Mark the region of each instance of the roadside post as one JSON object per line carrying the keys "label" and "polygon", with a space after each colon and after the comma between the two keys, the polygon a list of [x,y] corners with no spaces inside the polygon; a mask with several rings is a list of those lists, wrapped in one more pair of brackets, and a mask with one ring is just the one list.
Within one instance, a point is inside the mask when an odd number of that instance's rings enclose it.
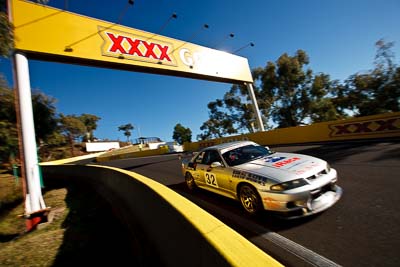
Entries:
{"label": "roadside post", "polygon": [[16,108],[19,109],[19,121],[21,128],[22,147],[24,164],[20,167],[26,169],[21,173],[25,173],[25,177],[23,177],[26,184],[25,190],[25,209],[26,227],[27,231],[33,230],[40,222],[44,221],[48,211],[43,199],[41,190],[40,173],[38,161],[33,114],[31,91],[29,72],[28,60],[25,55],[17,51],[14,55],[14,66],[17,102],[16,100]]}

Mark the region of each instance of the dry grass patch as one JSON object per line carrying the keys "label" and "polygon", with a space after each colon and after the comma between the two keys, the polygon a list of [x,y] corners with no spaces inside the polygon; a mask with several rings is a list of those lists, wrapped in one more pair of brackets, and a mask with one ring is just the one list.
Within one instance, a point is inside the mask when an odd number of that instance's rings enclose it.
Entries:
{"label": "dry grass patch", "polygon": [[125,228],[112,214],[110,204],[103,199],[89,188],[83,185],[65,182],[53,184],[43,190],[44,202],[51,208],[53,219],[52,223],[44,223],[36,230],[26,233],[25,228],[25,219],[20,217],[24,212],[23,198],[21,186],[15,183],[13,176],[0,175],[0,198],[1,202],[0,215],[0,266],[69,266],[86,264],[95,265],[121,265],[125,262],[132,262],[133,258],[131,242]]}

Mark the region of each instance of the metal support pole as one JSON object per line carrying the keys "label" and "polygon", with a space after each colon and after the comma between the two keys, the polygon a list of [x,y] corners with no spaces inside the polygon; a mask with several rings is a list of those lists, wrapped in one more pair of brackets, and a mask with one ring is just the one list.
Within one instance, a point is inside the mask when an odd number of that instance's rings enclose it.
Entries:
{"label": "metal support pole", "polygon": [[255,96],[253,87],[251,83],[246,83],[245,85],[247,86],[248,92],[252,102],[253,106],[253,110],[255,114],[258,127],[259,131],[265,131],[264,125],[262,119],[258,106],[256,97]]}
{"label": "metal support pole", "polygon": [[46,208],[42,195],[40,181],[40,175],[38,162],[33,113],[31,92],[28,61],[25,55],[17,51],[14,56],[15,76],[19,101],[18,101],[20,112],[20,116],[22,132],[22,141],[24,156],[24,160],[26,171],[26,176],[27,190],[25,200],[25,214],[28,218],[32,214],[42,211]]}

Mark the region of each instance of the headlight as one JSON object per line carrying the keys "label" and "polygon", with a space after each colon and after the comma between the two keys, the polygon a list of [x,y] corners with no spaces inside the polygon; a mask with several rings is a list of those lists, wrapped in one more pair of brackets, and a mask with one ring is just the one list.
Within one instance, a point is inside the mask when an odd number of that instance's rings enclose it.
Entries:
{"label": "headlight", "polygon": [[302,178],[301,178],[299,179],[298,179],[282,183],[273,185],[269,188],[273,191],[282,191],[289,190],[291,189],[300,187],[308,184],[306,180]]}

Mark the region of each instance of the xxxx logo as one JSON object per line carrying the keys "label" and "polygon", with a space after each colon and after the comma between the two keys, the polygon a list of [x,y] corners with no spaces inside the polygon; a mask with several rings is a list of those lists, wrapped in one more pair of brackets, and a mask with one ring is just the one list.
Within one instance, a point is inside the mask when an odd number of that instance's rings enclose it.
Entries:
{"label": "xxxx logo", "polygon": [[102,55],[107,56],[124,59],[134,60],[147,62],[161,64],[176,66],[176,63],[171,53],[174,50],[172,44],[165,42],[142,36],[109,29],[99,26],[99,33],[103,40],[102,51]]}
{"label": "xxxx logo", "polygon": [[204,148],[209,147],[215,145],[215,142],[211,142],[213,141],[209,142],[203,142],[199,144],[199,148]]}
{"label": "xxxx logo", "polygon": [[398,132],[400,132],[400,117],[393,117],[395,118],[379,119],[371,120],[367,121],[363,121],[350,123],[336,124],[328,125],[331,131],[330,136],[333,137],[345,136],[354,135],[379,134]]}

